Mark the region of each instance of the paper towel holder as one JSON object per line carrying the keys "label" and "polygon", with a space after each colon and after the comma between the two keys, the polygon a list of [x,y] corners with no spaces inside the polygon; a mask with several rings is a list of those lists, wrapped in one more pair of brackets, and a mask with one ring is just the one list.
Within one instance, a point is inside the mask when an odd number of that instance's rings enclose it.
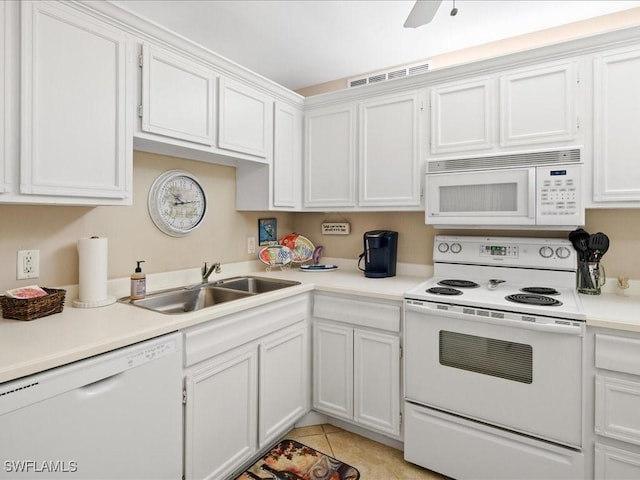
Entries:
{"label": "paper towel holder", "polygon": [[[107,273],[106,256],[103,260],[105,263],[101,265],[104,275],[104,298],[92,299],[89,300],[77,298],[72,301],[72,306],[76,308],[95,308],[110,305],[116,302],[116,297],[107,295]],[[102,247],[107,250],[107,244],[106,246],[107,239],[96,236],[92,236],[88,238],[78,240],[78,252],[80,257],[82,257],[80,246],[81,242],[96,240],[102,240],[106,244]],[[83,281],[81,272],[83,259],[80,258],[78,292],[79,297],[82,289],[80,283]],[[95,251],[91,253],[95,254]]]}

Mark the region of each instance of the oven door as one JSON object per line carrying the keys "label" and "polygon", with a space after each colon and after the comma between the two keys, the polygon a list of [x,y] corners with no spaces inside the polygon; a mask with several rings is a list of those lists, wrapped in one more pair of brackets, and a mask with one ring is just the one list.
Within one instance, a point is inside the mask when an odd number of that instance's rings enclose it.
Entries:
{"label": "oven door", "polygon": [[426,174],[426,224],[469,225],[534,225],[536,220],[535,215],[535,185],[536,179],[535,168],[512,169],[450,173]]}
{"label": "oven door", "polygon": [[405,397],[409,401],[573,447],[582,447],[582,355],[584,332],[584,324],[535,323],[527,316],[502,312],[458,307],[456,312],[446,305],[407,299],[405,303],[404,354],[405,370]]}

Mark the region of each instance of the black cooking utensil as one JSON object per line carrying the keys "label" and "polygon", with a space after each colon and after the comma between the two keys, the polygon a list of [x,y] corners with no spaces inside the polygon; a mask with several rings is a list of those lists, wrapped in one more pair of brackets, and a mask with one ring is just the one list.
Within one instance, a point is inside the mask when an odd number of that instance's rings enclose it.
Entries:
{"label": "black cooking utensil", "polygon": [[569,239],[577,252],[578,252],[578,257],[580,261],[588,261],[589,251],[589,240],[590,236],[588,232],[580,228],[574,231],[569,234]]}
{"label": "black cooking utensil", "polygon": [[590,252],[590,259],[597,262],[601,259],[604,254],[608,251],[609,247],[609,239],[607,235],[601,232],[599,232],[589,236],[588,243],[588,248]]}
{"label": "black cooking utensil", "polygon": [[588,232],[581,228],[579,228],[569,233],[568,237],[578,254],[579,288],[592,288],[593,286],[590,277],[587,263],[589,260],[589,240],[590,236]]}

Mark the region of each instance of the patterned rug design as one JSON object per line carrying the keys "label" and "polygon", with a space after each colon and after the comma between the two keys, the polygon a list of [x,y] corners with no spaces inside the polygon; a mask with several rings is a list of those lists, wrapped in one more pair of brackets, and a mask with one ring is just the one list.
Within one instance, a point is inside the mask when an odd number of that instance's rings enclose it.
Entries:
{"label": "patterned rug design", "polygon": [[264,479],[285,480],[358,480],[360,475],[357,469],[334,458],[326,455],[298,442],[286,439],[282,441],[246,471],[236,478],[236,480],[260,480]]}

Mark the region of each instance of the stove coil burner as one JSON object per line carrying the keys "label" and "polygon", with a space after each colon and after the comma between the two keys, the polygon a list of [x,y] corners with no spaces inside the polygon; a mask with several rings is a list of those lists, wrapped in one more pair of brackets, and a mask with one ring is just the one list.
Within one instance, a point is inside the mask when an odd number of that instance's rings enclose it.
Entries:
{"label": "stove coil burner", "polygon": [[521,289],[522,292],[543,295],[556,295],[560,294],[560,292],[553,288],[547,287],[526,287]]}
{"label": "stove coil burner", "polygon": [[450,295],[448,296],[461,295],[462,293],[463,292],[459,290],[454,288],[442,287],[433,287],[426,290],[427,293],[430,293],[438,295]]}
{"label": "stove coil burner", "polygon": [[465,288],[476,288],[480,285],[472,281],[467,280],[453,279],[444,279],[446,280],[439,281],[438,284],[439,285],[450,287]]}
{"label": "stove coil burner", "polygon": [[533,305],[542,306],[559,306],[563,303],[554,298],[536,294],[526,293],[524,294],[515,294],[506,296],[505,299],[509,301],[517,303]]}

